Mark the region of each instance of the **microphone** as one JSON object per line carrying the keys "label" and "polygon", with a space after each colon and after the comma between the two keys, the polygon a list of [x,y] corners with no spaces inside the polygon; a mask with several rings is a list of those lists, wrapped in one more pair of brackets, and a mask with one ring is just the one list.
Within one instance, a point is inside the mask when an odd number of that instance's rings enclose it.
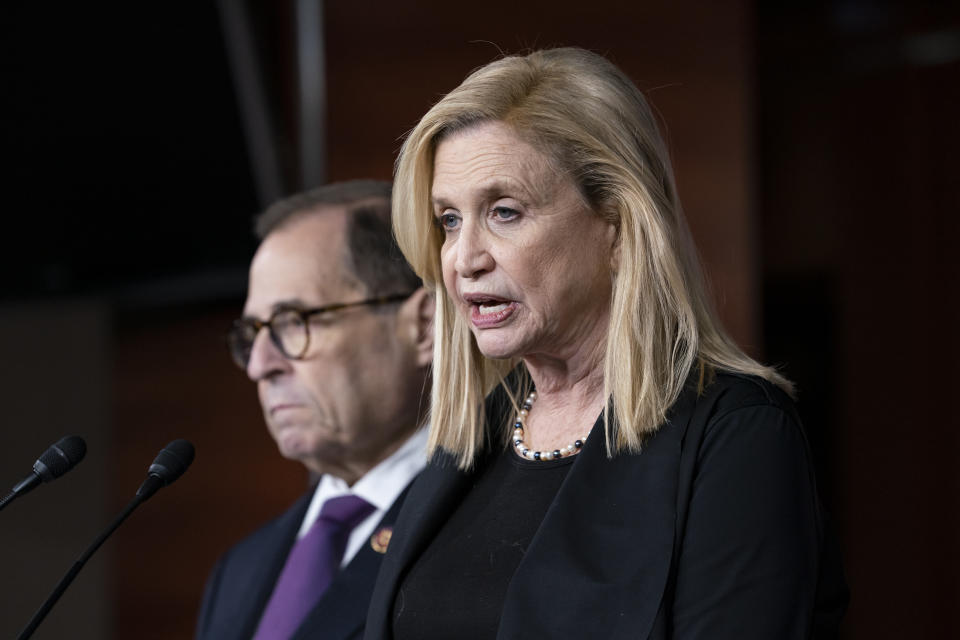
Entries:
{"label": "microphone", "polygon": [[136,495],[141,498],[141,502],[147,500],[162,487],[169,485],[179,478],[191,464],[194,458],[195,452],[194,446],[188,441],[183,439],[179,439],[171,442],[158,454],[149,468],[147,478],[138,490]]}
{"label": "microphone", "polygon": [[124,509],[76,561],[18,637],[18,640],[25,640],[30,637],[66,590],[92,555],[96,552],[105,541],[132,513],[137,507],[155,494],[159,489],[172,483],[184,473],[194,459],[194,447],[188,440],[178,439],[168,444],[157,456],[149,468],[147,477],[133,498]]}
{"label": "microphone", "polygon": [[48,448],[34,463],[32,473],[14,486],[10,494],[0,500],[0,510],[15,499],[27,493],[40,484],[50,482],[68,472],[84,458],[86,451],[85,441],[79,436],[66,436]]}

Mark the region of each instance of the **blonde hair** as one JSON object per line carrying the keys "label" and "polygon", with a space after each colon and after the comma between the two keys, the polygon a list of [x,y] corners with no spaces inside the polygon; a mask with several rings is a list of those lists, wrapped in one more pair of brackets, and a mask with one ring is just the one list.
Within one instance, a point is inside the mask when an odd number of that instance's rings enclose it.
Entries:
{"label": "blonde hair", "polygon": [[[763,376],[791,393],[791,384],[771,368],[760,365],[741,351],[725,333],[710,303],[698,259],[677,195],[667,150],[646,100],[625,74],[602,56],[577,48],[558,48],[502,58],[477,70],[430,109],[405,140],[395,168],[393,224],[399,247],[436,298],[430,451],[440,447],[454,454],[460,467],[467,468],[486,445],[484,397],[500,382],[515,407],[531,383],[522,366],[520,389],[510,389],[503,378],[520,360],[492,360],[480,354],[467,323],[460,317],[443,286],[440,256],[443,233],[433,222],[431,190],[435,149],[443,138],[482,122],[501,121],[569,174],[594,212],[617,227],[618,252],[604,362],[604,393],[613,403],[603,412],[609,456],[626,451],[635,452],[662,423],[696,365],[701,388],[716,369]],[[510,433],[505,422],[501,435],[505,443]]]}

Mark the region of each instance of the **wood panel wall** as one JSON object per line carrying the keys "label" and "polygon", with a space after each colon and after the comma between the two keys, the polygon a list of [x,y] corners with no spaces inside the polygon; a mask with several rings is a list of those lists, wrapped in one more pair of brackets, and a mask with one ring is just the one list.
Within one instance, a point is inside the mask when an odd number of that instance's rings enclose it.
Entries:
{"label": "wood panel wall", "polygon": [[[959,632],[953,609],[960,593],[958,546],[960,427],[951,403],[957,380],[958,181],[960,70],[956,56],[930,64],[901,63],[904,55],[930,60],[930,42],[954,42],[960,19],[935,3],[912,3],[910,12],[894,3],[821,3],[777,15],[745,2],[498,2],[465,6],[431,0],[394,4],[361,0],[327,4],[330,178],[388,177],[404,131],[470,70],[505,52],[555,45],[582,45],[604,53],[624,68],[663,115],[688,216],[714,284],[722,315],[740,344],[780,362],[801,385],[801,410],[817,452],[822,489],[841,532],[853,598],[846,638],[955,637]],[[221,551],[287,505],[306,483],[304,470],[280,458],[262,423],[254,388],[228,359],[222,334],[243,303],[238,299],[224,303],[113,314],[105,301],[57,301],[28,309],[2,309],[5,419],[2,466],[10,481],[72,423],[96,446],[74,475],[11,506],[2,513],[7,555],[2,585],[4,630],[16,632],[85,544],[132,495],[157,451],[173,438],[186,437],[198,445],[195,467],[141,508],[97,556],[36,637],[121,638],[190,638],[206,574]],[[833,9],[853,6],[893,25],[879,35],[840,36],[852,14]],[[275,78],[281,86],[292,77],[288,69]],[[235,222],[247,228],[246,211]]]}

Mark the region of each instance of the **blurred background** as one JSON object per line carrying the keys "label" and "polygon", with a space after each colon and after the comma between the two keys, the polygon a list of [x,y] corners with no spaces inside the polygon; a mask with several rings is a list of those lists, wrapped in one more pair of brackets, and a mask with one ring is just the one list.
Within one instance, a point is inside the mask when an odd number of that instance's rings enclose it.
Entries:
{"label": "blurred background", "polygon": [[0,20],[3,186],[0,267],[0,487],[12,488],[49,444],[72,432],[87,439],[89,457],[68,476],[8,506],[0,517],[0,637],[14,637],[81,552],[132,497],[160,447],[180,436],[196,443],[197,460],[183,478],[140,508],[91,561],[34,637],[39,638],[185,638],[191,635],[205,578],[220,552],[299,496],[307,479],[300,465],[281,460],[263,425],[254,389],[226,355],[224,332],[242,306],[253,243],[250,218],[272,199],[322,182],[359,177],[389,178],[403,136],[434,101],[472,70],[502,54],[558,45],[584,46],[608,56],[631,76],[662,116],[686,210],[727,326],[750,354],[779,365],[800,387],[800,408],[813,446],[822,495],[841,539],[853,598],[843,631],[847,638],[960,638],[956,607],[960,599],[960,421],[957,417],[960,245],[960,6],[957,2],[852,0],[762,2],[670,0],[448,3],[292,0],[181,3],[14,3]]}

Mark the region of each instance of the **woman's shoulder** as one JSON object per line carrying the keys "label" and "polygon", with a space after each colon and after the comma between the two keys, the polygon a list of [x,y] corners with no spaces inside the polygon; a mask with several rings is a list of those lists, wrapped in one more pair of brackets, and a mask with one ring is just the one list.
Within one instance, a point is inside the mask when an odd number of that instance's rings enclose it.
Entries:
{"label": "woman's shoulder", "polygon": [[697,402],[698,413],[710,423],[715,423],[735,414],[754,413],[766,414],[777,413],[784,415],[789,421],[799,425],[800,421],[793,401],[784,390],[773,383],[759,376],[731,371],[716,371],[706,383],[699,385]]}
{"label": "woman's shoulder", "polygon": [[793,474],[790,478],[813,478],[811,456],[805,431],[793,402],[787,394],[775,384],[761,377],[735,372],[717,372],[709,384],[705,385],[696,400],[682,431],[682,449],[688,461],[691,477],[711,474],[707,469],[735,467],[766,466],[757,472],[757,481],[772,482],[782,474]]}
{"label": "woman's shoulder", "polygon": [[701,395],[715,397],[719,408],[731,408],[766,405],[793,410],[793,402],[784,390],[768,380],[756,375],[731,371],[719,370],[714,372],[708,381],[702,385]]}

